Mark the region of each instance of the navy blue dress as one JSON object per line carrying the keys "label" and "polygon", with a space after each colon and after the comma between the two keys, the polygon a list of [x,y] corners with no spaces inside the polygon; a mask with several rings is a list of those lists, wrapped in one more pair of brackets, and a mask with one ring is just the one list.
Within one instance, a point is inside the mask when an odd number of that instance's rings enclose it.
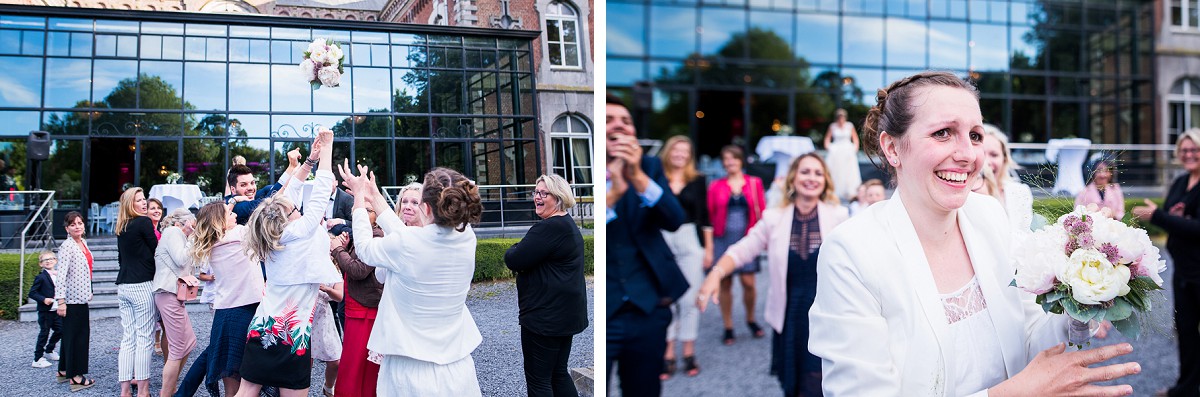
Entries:
{"label": "navy blue dress", "polygon": [[821,359],[808,351],[809,329],[808,312],[815,299],[817,278],[816,263],[822,239],[816,209],[809,214],[802,214],[797,210],[794,215],[789,246],[789,255],[786,285],[787,289],[784,324],[781,333],[775,333],[773,339],[772,371],[778,377],[785,396],[821,396]]}

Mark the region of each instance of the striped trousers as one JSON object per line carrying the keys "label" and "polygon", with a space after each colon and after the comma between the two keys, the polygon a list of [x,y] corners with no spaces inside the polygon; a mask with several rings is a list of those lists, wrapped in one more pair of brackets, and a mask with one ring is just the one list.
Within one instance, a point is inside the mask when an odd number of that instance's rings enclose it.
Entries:
{"label": "striped trousers", "polygon": [[123,382],[133,380],[148,380],[151,375],[150,368],[152,349],[152,334],[154,327],[154,320],[155,308],[152,292],[151,281],[142,283],[124,284],[118,285],[117,291],[122,330],[122,337],[118,360],[119,381]]}

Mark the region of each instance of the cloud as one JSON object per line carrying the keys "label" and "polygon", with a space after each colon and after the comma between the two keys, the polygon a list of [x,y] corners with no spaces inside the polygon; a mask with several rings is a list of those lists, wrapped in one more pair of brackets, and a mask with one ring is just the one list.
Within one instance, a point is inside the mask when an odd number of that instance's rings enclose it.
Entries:
{"label": "cloud", "polygon": [[3,103],[7,106],[30,106],[35,107],[40,106],[40,95],[31,90],[23,85],[29,82],[23,83],[19,81],[12,75],[4,74],[0,74],[0,85],[6,89],[0,91],[0,95],[3,99]]}

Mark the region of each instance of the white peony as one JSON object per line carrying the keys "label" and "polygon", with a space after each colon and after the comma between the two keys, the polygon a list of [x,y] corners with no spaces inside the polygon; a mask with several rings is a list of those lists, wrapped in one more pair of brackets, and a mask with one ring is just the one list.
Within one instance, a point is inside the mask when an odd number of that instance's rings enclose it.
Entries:
{"label": "white peony", "polygon": [[1130,269],[1126,266],[1113,264],[1108,261],[1105,255],[1094,249],[1079,249],[1071,254],[1065,265],[1058,274],[1058,279],[1070,286],[1073,298],[1079,303],[1093,305],[1109,301],[1118,296],[1123,296],[1129,292]]}
{"label": "white peony", "polygon": [[1034,294],[1042,294],[1048,292],[1054,288],[1058,269],[1069,260],[1064,253],[1064,247],[1067,241],[1067,237],[1060,228],[1044,228],[1018,237],[1017,245],[1018,249],[1014,256],[1016,270],[1015,281],[1018,288]]}
{"label": "white peony", "polygon": [[328,62],[328,51],[323,47],[310,52],[309,58],[318,65],[326,65]]}
{"label": "white peony", "polygon": [[1135,266],[1131,266],[1131,270],[1134,276],[1139,276],[1150,277],[1158,286],[1162,286],[1163,280],[1160,275],[1161,272],[1165,271],[1166,265],[1165,261],[1160,259],[1160,253],[1157,247],[1150,245]]}
{"label": "white peony", "polygon": [[1092,234],[1096,248],[1104,243],[1108,243],[1118,248],[1118,264],[1129,264],[1141,258],[1152,244],[1148,236],[1144,230],[1126,225],[1118,221],[1107,218],[1094,218]]}
{"label": "white peony", "polygon": [[306,59],[301,62],[299,66],[301,73],[305,80],[309,82],[313,81],[317,79],[317,68],[315,63],[312,60]]}
{"label": "white peony", "polygon": [[336,67],[327,66],[320,69],[317,74],[322,84],[328,87],[337,87],[340,83],[340,79],[341,75]]}
{"label": "white peony", "polygon": [[340,46],[334,45],[330,45],[328,53],[329,55],[329,60],[334,64],[335,68],[342,58],[344,54]]}
{"label": "white peony", "polygon": [[324,52],[327,45],[327,41],[323,38],[318,38],[309,44],[307,51],[310,53],[314,53],[319,50]]}

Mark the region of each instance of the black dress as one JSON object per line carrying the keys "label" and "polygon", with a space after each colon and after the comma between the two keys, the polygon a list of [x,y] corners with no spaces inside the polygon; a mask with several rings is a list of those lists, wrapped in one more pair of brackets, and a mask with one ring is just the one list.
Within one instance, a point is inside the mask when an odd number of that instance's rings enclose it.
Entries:
{"label": "black dress", "polygon": [[821,396],[821,360],[808,351],[809,329],[808,312],[815,299],[817,278],[816,265],[819,249],[822,240],[817,212],[815,208],[810,214],[803,214],[796,210],[793,219],[789,250],[786,286],[786,300],[784,323],[782,331],[774,334],[773,343],[772,370],[778,377],[785,396]]}

